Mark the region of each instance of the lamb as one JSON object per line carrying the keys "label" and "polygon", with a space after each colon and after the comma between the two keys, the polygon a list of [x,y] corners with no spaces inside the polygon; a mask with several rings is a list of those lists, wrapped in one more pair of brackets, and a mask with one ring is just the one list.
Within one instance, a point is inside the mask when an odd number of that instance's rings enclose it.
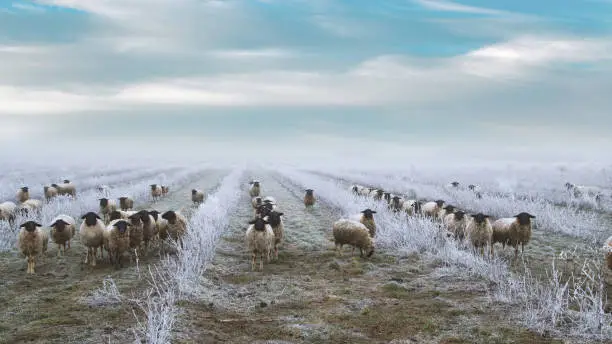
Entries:
{"label": "lamb", "polygon": [[107,223],[110,221],[109,218],[109,214],[113,211],[117,210],[117,205],[115,200],[110,200],[106,198],[100,198],[99,201],[99,213],[103,215],[104,218],[104,222]]}
{"label": "lamb", "polygon": [[377,213],[377,212],[368,208],[360,212],[360,214],[357,214],[350,216],[350,219],[355,220],[361,223],[368,228],[368,231],[371,237],[374,238],[376,233],[376,225],[373,216],[373,214]]}
{"label": "lamb", "polygon": [[194,204],[200,204],[204,202],[204,193],[201,191],[194,189],[192,189],[191,192],[191,199]]}
{"label": "lamb", "polygon": [[63,184],[52,184],[50,185],[58,190],[58,195],[66,195],[74,197],[76,197],[76,187],[69,180],[65,180],[64,179]]}
{"label": "lamb", "polygon": [[443,220],[443,224],[447,229],[447,231],[453,234],[454,238],[461,242],[465,237],[465,230],[467,223],[467,218],[464,211],[459,210],[445,216]]}
{"label": "lamb", "polygon": [[422,208],[422,203],[420,200],[416,200],[410,199],[412,200],[407,200],[402,203],[402,208],[406,213],[409,216],[413,216],[417,214],[421,214]]}
{"label": "lamb", "polygon": [[442,200],[437,200],[435,201],[431,201],[426,203],[422,205],[422,211],[423,215],[437,219],[439,214],[440,208],[441,210],[445,202]]}
{"label": "lamb", "polygon": [[47,202],[51,201],[54,198],[58,196],[58,191],[55,187],[51,186],[44,186],[43,191],[44,191],[44,195]]}
{"label": "lamb", "polygon": [[254,209],[256,209],[260,206],[262,205],[262,197],[260,196],[256,196],[251,199],[251,203]]}
{"label": "lamb", "polygon": [[50,227],[51,227],[50,236],[53,242],[57,244],[58,250],[57,256],[60,257],[65,254],[66,247],[70,248],[70,239],[74,236],[76,229],[76,222],[72,216],[61,214],[52,219]]}
{"label": "lamb", "polygon": [[89,212],[80,217],[84,220],[81,224],[79,229],[80,237],[80,242],[87,247],[87,255],[85,261],[86,265],[89,261],[93,267],[96,265],[96,252],[97,248],[102,249],[105,226],[99,215],[94,212]]}
{"label": "lamb", "polygon": [[22,214],[27,215],[31,213],[31,212],[40,213],[42,210],[42,205],[43,207],[42,201],[41,201],[37,199],[29,199],[19,205],[19,210]]}
{"label": "lamb", "polygon": [[494,249],[493,250],[492,239],[493,231],[489,216],[481,213],[480,213],[470,215],[471,219],[467,223],[465,231],[470,243],[472,244],[475,249],[480,248],[481,253],[484,257],[484,247],[488,245],[490,246],[490,255],[492,258]]}
{"label": "lamb", "polygon": [[261,189],[260,182],[255,180],[248,183],[251,185],[249,191],[250,196],[253,197],[259,196],[261,192]]}
{"label": "lamb", "polygon": [[104,234],[104,238],[105,246],[109,253],[109,259],[110,263],[114,263],[115,268],[119,268],[122,267],[121,260],[122,255],[130,249],[130,228],[133,226],[125,220],[121,219],[115,219],[117,220],[112,220],[106,228]]}
{"label": "lamb", "polygon": [[281,217],[285,213],[274,211],[268,213],[266,221],[268,221],[269,225],[271,226],[275,236],[274,247],[274,255],[275,259],[278,259],[278,247],[283,239],[284,233],[284,225]]}
{"label": "lamb", "polygon": [[27,262],[28,264],[26,274],[35,274],[36,257],[43,254],[47,251],[48,239],[48,233],[44,230],[40,224],[34,221],[27,221],[20,226],[20,231],[18,235],[17,245],[22,254],[27,257]]}
{"label": "lamb", "polygon": [[511,218],[501,218],[495,221],[492,226],[493,232],[493,236],[492,243],[498,242],[502,243],[503,247],[507,244],[515,248],[515,259],[518,255],[518,246],[521,245],[521,254],[524,254],[524,245],[530,241],[532,230],[532,226],[531,219],[536,217],[526,212],[522,212]]}
{"label": "lamb", "polygon": [[456,208],[452,205],[447,205],[443,207],[443,208],[439,210],[437,218],[443,221],[446,216],[450,214],[454,213]]}
{"label": "lamb", "polygon": [[150,185],[151,189],[151,196],[153,200],[154,201],[158,200],[162,195],[162,190],[160,186],[156,184],[152,184]]}
{"label": "lamb", "polygon": [[604,243],[603,248],[606,261],[606,266],[607,264],[608,269],[612,270],[612,236],[609,236]]}
{"label": "lamb", "polygon": [[366,226],[359,222],[347,219],[341,219],[333,223],[332,230],[337,254],[342,255],[342,245],[347,244],[353,246],[352,254],[356,248],[359,248],[361,257],[365,256],[363,251],[367,252],[367,257],[371,257],[374,252],[374,247],[372,238],[369,234],[369,230]]}
{"label": "lamb", "polygon": [[122,211],[126,211],[132,209],[133,209],[134,204],[134,200],[132,198],[125,196],[121,196],[123,197],[119,197],[119,206]]}
{"label": "lamb", "polygon": [[313,189],[306,189],[305,191],[306,193],[303,200],[306,207],[312,206],[315,204],[316,200],[313,193]]}
{"label": "lamb", "polygon": [[16,195],[16,199],[18,203],[22,203],[29,199],[30,197],[29,193],[29,189],[27,186],[23,186],[17,191]]}
{"label": "lamb", "polygon": [[251,253],[252,258],[251,261],[251,270],[255,270],[256,256],[260,255],[260,270],[263,270],[263,264],[264,254],[267,258],[267,262],[270,262],[270,255],[275,243],[276,237],[272,228],[268,221],[267,221],[262,218],[255,218],[248,222],[249,226],[246,231],[245,236],[246,245]]}
{"label": "lamb", "polygon": [[143,235],[142,240],[144,244],[144,252],[147,252],[149,244],[153,239],[156,232],[156,222],[152,215],[150,215],[148,211],[142,210],[137,213],[141,219],[143,227]]}
{"label": "lamb", "polygon": [[[175,211],[169,210],[162,214],[162,218],[168,221],[167,232],[170,237],[174,240],[180,242],[181,248],[183,248],[183,238],[186,233],[188,223],[186,218],[180,213]],[[160,232],[160,238],[161,236],[161,230]]]}
{"label": "lamb", "polygon": [[9,224],[13,225],[16,217],[16,213],[17,207],[15,203],[8,201],[7,201],[0,204],[0,220],[8,221],[10,223]]}

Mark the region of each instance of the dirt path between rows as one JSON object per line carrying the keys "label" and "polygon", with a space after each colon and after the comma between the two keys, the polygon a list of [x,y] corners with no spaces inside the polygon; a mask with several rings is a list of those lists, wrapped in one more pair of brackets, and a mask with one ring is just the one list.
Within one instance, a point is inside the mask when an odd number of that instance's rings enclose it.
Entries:
{"label": "dirt path between rows", "polygon": [[[121,292],[127,295],[148,285],[140,279],[135,264],[126,264],[122,270],[116,270],[106,262],[98,262],[96,268],[83,264],[85,249],[79,242],[78,232],[72,242],[72,246],[63,258],[57,258],[57,247],[51,241],[45,258],[37,264],[35,276],[25,275],[26,261],[19,257],[16,251],[0,254],[0,316],[0,343],[105,343],[110,341],[114,343],[127,343],[133,341],[133,336],[126,330],[136,322],[128,305],[92,307],[83,304],[80,300],[94,290],[101,287],[104,277],[109,276],[114,279]],[[145,209],[154,208],[159,210],[185,208],[191,207],[190,190],[195,187],[207,191],[216,186],[228,171],[214,170],[205,170],[181,187],[171,185],[170,193],[156,203],[137,204],[135,209]],[[149,249],[147,256],[140,258],[139,265],[140,271],[144,274],[148,265],[158,261],[157,249]]]}
{"label": "dirt path between rows", "polygon": [[402,257],[379,249],[369,260],[351,256],[350,249],[345,248],[344,257],[335,257],[330,225],[340,216],[338,211],[319,202],[313,209],[306,209],[302,202],[302,191],[274,173],[257,173],[255,177],[262,181],[262,193],[277,198],[280,211],[285,213],[285,241],[279,251],[279,260],[264,265],[264,272],[250,271],[250,254],[245,250],[244,236],[247,223],[253,214],[246,187],[229,229],[220,240],[214,260],[205,275],[205,296],[199,301],[183,302],[181,320],[176,324],[175,343],[387,343],[391,341],[400,343],[560,343],[540,337],[526,330],[506,322],[505,310],[494,310],[486,306],[486,283],[452,278],[433,273],[439,265],[423,261],[416,255]]}

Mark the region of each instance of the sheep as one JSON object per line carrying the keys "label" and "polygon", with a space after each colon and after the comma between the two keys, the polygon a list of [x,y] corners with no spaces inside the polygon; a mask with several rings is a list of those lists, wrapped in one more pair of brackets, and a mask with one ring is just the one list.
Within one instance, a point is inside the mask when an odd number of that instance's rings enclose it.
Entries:
{"label": "sheep", "polygon": [[141,244],[143,242],[144,232],[144,228],[142,220],[140,213],[136,212],[133,214],[129,215],[126,221],[130,224],[129,239],[130,237],[129,243],[129,247],[134,251],[134,257],[138,257],[138,250],[142,253]]}
{"label": "sheep", "polygon": [[66,195],[74,197],[76,197],[76,188],[69,180],[65,180],[64,179],[63,184],[51,184],[51,186],[57,189],[58,193],[58,195]]}
{"label": "sheep", "polygon": [[169,192],[169,186],[166,186],[162,185],[161,187],[162,191],[162,196],[166,196]]}
{"label": "sheep", "polygon": [[400,196],[394,195],[396,196],[393,196],[389,205],[388,204],[389,209],[393,211],[394,212],[398,212],[402,209],[403,205],[403,201]]}
{"label": "sheep", "polygon": [[443,223],[446,228],[448,232],[452,233],[455,239],[459,240],[461,242],[465,237],[465,230],[467,223],[467,219],[465,211],[458,210],[453,213],[448,214],[443,218]]}
{"label": "sheep", "polygon": [[530,241],[532,230],[532,226],[531,219],[536,217],[526,212],[522,212],[511,218],[501,218],[493,222],[492,226],[493,232],[492,245],[496,242],[502,243],[503,247],[507,244],[515,248],[515,259],[518,255],[518,247],[521,246],[521,255],[524,251],[524,245]]}
{"label": "sheep", "polygon": [[20,204],[18,208],[20,213],[21,212],[23,215],[27,215],[31,213],[29,212],[34,212],[39,213],[42,211],[42,207],[43,205],[41,201],[37,199],[29,199],[24,202]]}
{"label": "sheep", "polygon": [[42,227],[42,225],[34,221],[28,221],[20,225],[20,229],[18,236],[17,244],[20,251],[27,259],[28,264],[26,274],[35,274],[36,257],[43,254],[47,251],[48,239],[48,234]]}
{"label": "sheep", "polygon": [[384,194],[384,190],[380,189],[374,189],[370,194],[374,200],[381,200]]}
{"label": "sheep", "polygon": [[371,257],[374,252],[374,247],[372,238],[369,234],[369,230],[366,226],[359,222],[348,219],[340,219],[333,223],[332,228],[333,235],[337,254],[342,256],[342,245],[347,244],[353,246],[352,253],[353,255],[355,248],[359,248],[361,257],[365,256],[363,251],[367,251],[367,257]]}
{"label": "sheep", "polygon": [[443,206],[445,202],[442,200],[438,200],[434,201],[431,201],[424,204],[421,207],[423,215],[437,219],[440,210]]}
{"label": "sheep", "polygon": [[45,199],[48,203],[50,201],[57,196],[58,196],[58,189],[52,186],[44,186],[43,188]]}
{"label": "sheep", "polygon": [[383,199],[387,202],[385,203],[390,204],[392,200],[392,196],[390,192],[384,192],[383,195]]}
{"label": "sheep", "polygon": [[251,185],[249,189],[249,193],[251,197],[255,197],[260,195],[261,191],[261,189],[260,182],[255,180],[248,183]]}
{"label": "sheep", "polygon": [[204,193],[201,191],[194,189],[192,189],[191,192],[191,199],[194,204],[200,204],[204,202]]}
{"label": "sheep", "polygon": [[274,247],[274,255],[275,259],[278,259],[278,247],[283,239],[284,233],[284,224],[281,217],[285,214],[282,212],[272,211],[268,213],[266,221],[268,221],[269,225],[271,226],[275,236]]}
{"label": "sheep", "polygon": [[168,221],[160,216],[162,214],[158,211],[156,210],[152,210],[148,212],[153,218],[155,222],[155,225],[153,238],[160,238],[161,236],[161,232],[163,231],[166,235],[167,237],[167,231]]}
{"label": "sheep", "polygon": [[122,219],[115,219],[110,222],[106,228],[104,234],[104,238],[105,246],[108,251],[109,261],[117,268],[122,267],[121,260],[122,255],[130,249],[130,230],[132,226],[130,223]]}
{"label": "sheep", "polygon": [[440,209],[437,216],[438,218],[439,219],[443,221],[446,216],[450,214],[454,213],[454,212],[456,208],[452,205],[445,205],[444,207]]}
{"label": "sheep", "polygon": [[16,212],[17,208],[16,204],[10,201],[5,201],[7,202],[0,203],[0,220],[8,221],[10,225],[13,225],[16,217]]}
{"label": "sheep", "polygon": [[266,216],[272,211],[274,210],[273,208],[274,206],[270,203],[265,203],[257,208],[256,210],[255,208],[255,217],[260,217],[262,218]]}
{"label": "sheep", "polygon": [[306,207],[312,206],[315,204],[316,200],[313,193],[313,189],[306,189],[305,191],[306,193],[303,200]]}
{"label": "sheep", "polygon": [[475,249],[480,248],[481,253],[484,257],[484,247],[490,244],[490,255],[492,258],[494,249],[493,250],[492,239],[493,231],[491,223],[489,217],[491,216],[480,213],[475,214],[470,214],[471,219],[467,223],[465,231],[470,243],[472,244]]}
{"label": "sheep", "polygon": [[[167,230],[168,235],[174,240],[179,242],[183,249],[183,238],[186,233],[188,223],[186,218],[180,213],[175,211],[169,210],[162,214],[162,218],[168,221]],[[161,238],[161,231],[160,236]]]}
{"label": "sheep", "polygon": [[609,236],[604,243],[603,248],[606,261],[606,262],[608,269],[612,270],[612,236]]}
{"label": "sheep", "polygon": [[422,203],[420,200],[416,200],[410,199],[412,200],[407,200],[402,202],[402,208],[406,213],[409,216],[413,216],[417,214],[421,214]]}
{"label": "sheep", "polygon": [[364,196],[364,197],[368,196],[372,189],[374,188],[363,187],[359,189],[358,194],[360,196]]}
{"label": "sheep", "polygon": [[106,224],[110,221],[108,217],[111,212],[117,210],[117,205],[115,200],[106,198],[100,198],[99,201],[99,213],[103,215],[104,221]]}
{"label": "sheep", "polygon": [[121,196],[123,197],[119,197],[119,206],[122,211],[126,211],[132,209],[133,209],[134,204],[134,200],[132,198],[125,196]]}
{"label": "sheep", "polygon": [[349,219],[355,220],[361,223],[368,228],[368,231],[371,237],[374,238],[376,233],[376,225],[373,216],[373,214],[377,213],[377,212],[368,208],[360,212],[360,214],[355,214],[350,216]]}
{"label": "sheep", "polygon": [[60,257],[65,254],[66,247],[70,248],[70,239],[74,236],[76,229],[76,222],[72,216],[61,214],[52,219],[50,227],[51,227],[50,236],[53,242],[57,244],[58,250],[57,256]]}
{"label": "sheep", "polygon": [[102,184],[100,184],[96,186],[96,190],[100,196],[109,197],[110,195],[110,188],[108,185]]}
{"label": "sheep", "polygon": [[150,184],[150,188],[151,196],[153,200],[154,201],[158,200],[161,196],[162,194],[162,190],[160,186],[156,184]]}
{"label": "sheep", "polygon": [[29,199],[30,198],[29,189],[27,186],[23,186],[17,191],[16,196],[15,196],[18,203],[22,203]]}
{"label": "sheep", "polygon": [[105,228],[106,227],[99,215],[94,212],[88,212],[80,217],[84,220],[81,224],[79,229],[80,241],[83,245],[87,247],[87,255],[85,260],[85,264],[91,263],[92,267],[96,265],[96,252],[97,248],[102,249],[103,241],[103,236]]}
{"label": "sheep", "polygon": [[356,195],[359,195],[359,191],[363,188],[363,186],[356,184],[354,184],[349,187],[349,191]]}
{"label": "sheep", "polygon": [[143,225],[143,234],[142,241],[144,244],[144,252],[146,253],[148,249],[149,244],[152,240],[156,232],[156,222],[152,215],[150,215],[148,211],[142,210],[137,213],[140,217]]}
{"label": "sheep", "polygon": [[603,198],[603,194],[600,188],[592,186],[575,185],[571,183],[567,182],[565,185],[567,189],[573,197],[578,198],[585,197],[583,196],[593,197],[598,204]]}
{"label": "sheep", "polygon": [[255,264],[257,255],[260,255],[260,270],[263,270],[263,263],[264,253],[267,257],[267,262],[270,262],[270,255],[274,245],[276,237],[272,228],[268,221],[267,221],[262,218],[256,218],[248,222],[249,226],[247,229],[245,236],[246,242],[248,249],[251,253],[252,258],[251,261],[251,270],[255,270]]}
{"label": "sheep", "polygon": [[260,206],[262,205],[262,200],[263,200],[261,196],[256,196],[251,199],[251,203],[253,208],[256,209]]}

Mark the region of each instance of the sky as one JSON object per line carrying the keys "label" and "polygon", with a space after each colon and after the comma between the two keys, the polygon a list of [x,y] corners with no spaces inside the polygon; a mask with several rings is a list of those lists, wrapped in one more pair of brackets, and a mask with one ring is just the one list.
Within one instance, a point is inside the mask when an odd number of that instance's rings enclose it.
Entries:
{"label": "sky", "polygon": [[238,152],[251,156],[280,159],[288,155],[336,160],[359,155],[382,159],[507,159],[557,160],[602,159],[612,142],[612,100],[609,96],[612,83],[612,0],[454,0],[246,0],[0,0],[0,143],[12,148],[3,152],[5,156],[96,148],[96,153],[133,152],[149,148],[163,155],[199,156],[209,154],[226,157]]}

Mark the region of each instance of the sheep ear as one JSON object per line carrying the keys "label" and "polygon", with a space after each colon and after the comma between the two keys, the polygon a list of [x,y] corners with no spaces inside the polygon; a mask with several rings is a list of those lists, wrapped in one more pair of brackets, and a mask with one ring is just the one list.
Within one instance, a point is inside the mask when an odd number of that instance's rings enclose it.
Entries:
{"label": "sheep ear", "polygon": [[257,219],[252,219],[254,220],[251,220],[247,223],[250,224],[255,224],[256,220]]}
{"label": "sheep ear", "polygon": [[55,227],[57,225],[58,221],[53,222],[55,223],[50,224],[49,228],[50,227]]}
{"label": "sheep ear", "polygon": [[42,225],[37,222],[34,222],[35,225],[39,227],[42,227]]}
{"label": "sheep ear", "polygon": [[370,212],[374,214],[375,213],[377,213],[377,212],[373,210],[373,211]]}
{"label": "sheep ear", "polygon": [[85,219],[85,218],[87,214],[85,214],[80,217],[81,219]]}
{"label": "sheep ear", "polygon": [[285,214],[281,212],[278,213],[279,216],[283,216]]}
{"label": "sheep ear", "polygon": [[101,217],[97,214],[95,214],[95,216],[97,219],[101,219]]}
{"label": "sheep ear", "polygon": [[536,218],[536,216],[530,214],[530,216],[529,214],[530,218]]}

